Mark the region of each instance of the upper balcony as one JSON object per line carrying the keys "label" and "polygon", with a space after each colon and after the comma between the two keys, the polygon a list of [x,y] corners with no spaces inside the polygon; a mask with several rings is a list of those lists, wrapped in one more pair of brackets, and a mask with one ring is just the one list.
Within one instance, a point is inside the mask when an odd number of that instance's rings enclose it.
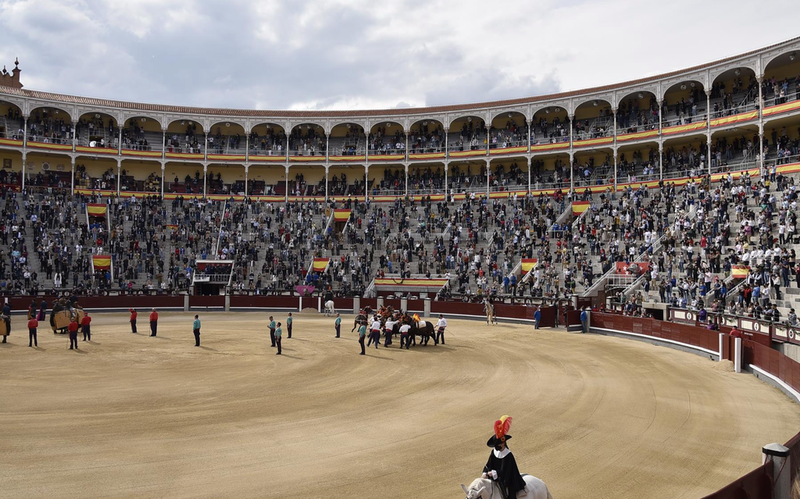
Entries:
{"label": "upper balcony", "polygon": [[661,142],[669,138],[698,136],[800,114],[800,60],[795,56],[800,48],[800,37],[770,47],[677,72],[607,86],[551,95],[482,103],[421,108],[356,111],[270,111],[182,107],[132,103],[40,92],[21,88],[0,87],[0,147],[82,156],[136,158],[142,160],[243,164],[301,164],[316,165],[392,163],[428,163],[479,160],[490,161],[494,157],[528,157],[558,153],[618,148],[622,144]]}

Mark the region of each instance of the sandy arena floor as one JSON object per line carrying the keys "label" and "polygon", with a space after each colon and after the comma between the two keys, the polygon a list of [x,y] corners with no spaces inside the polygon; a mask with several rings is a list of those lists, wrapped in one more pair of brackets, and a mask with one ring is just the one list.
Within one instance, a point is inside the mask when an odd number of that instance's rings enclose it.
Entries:
{"label": "sandy arena floor", "polygon": [[139,321],[139,334],[131,335],[126,314],[95,314],[93,342],[80,342],[80,352],[68,350],[68,337],[41,330],[39,350],[28,348],[22,318],[15,317],[10,343],[0,347],[0,497],[77,497],[463,498],[459,483],[469,484],[480,473],[490,451],[485,445],[495,420],[505,413],[514,416],[511,446],[522,471],[543,478],[555,498],[700,498],[759,465],[762,444],[788,441],[800,428],[800,409],[780,392],[748,375],[736,375],[698,356],[633,341],[507,324],[489,328],[479,322],[450,320],[445,346],[371,349],[361,358],[350,316],[344,316],[343,338],[335,340],[332,320],[313,313],[296,314],[293,339],[284,339],[284,356],[276,356],[269,343],[265,313],[237,314],[203,313],[202,348],[195,348],[191,328],[192,314],[161,313],[158,338],[150,338],[146,319]]}

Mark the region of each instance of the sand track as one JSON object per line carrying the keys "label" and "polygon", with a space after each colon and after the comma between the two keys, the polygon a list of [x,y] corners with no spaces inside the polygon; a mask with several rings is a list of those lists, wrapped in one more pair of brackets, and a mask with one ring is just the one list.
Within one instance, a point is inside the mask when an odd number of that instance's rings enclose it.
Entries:
{"label": "sand track", "polygon": [[490,451],[485,445],[494,420],[506,413],[515,418],[510,445],[522,471],[541,477],[557,498],[699,498],[758,466],[762,444],[786,441],[800,429],[800,409],[781,393],[750,376],[726,372],[702,357],[632,341],[514,325],[487,327],[479,322],[451,320],[446,345],[398,349],[372,349],[362,358],[354,334],[348,333],[353,317],[343,316],[343,338],[335,340],[331,318],[296,313],[293,339],[284,339],[284,356],[278,357],[269,345],[265,313],[203,314],[202,348],[194,348],[190,314],[163,313],[157,338],[148,337],[147,324],[140,320],[138,335],[130,334],[126,314],[95,314],[92,343],[81,342],[81,353],[68,350],[68,338],[41,329],[39,352],[28,347],[22,318],[15,318],[9,345],[0,345],[0,497],[177,497],[462,498],[459,483],[468,483],[478,475]]}

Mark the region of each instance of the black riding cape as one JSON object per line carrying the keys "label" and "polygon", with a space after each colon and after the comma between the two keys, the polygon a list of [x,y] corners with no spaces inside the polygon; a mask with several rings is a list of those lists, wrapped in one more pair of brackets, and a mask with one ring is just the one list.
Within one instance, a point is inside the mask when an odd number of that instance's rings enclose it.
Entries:
{"label": "black riding cape", "polygon": [[497,481],[506,499],[515,499],[517,494],[520,490],[524,489],[526,485],[518,469],[517,464],[513,455],[510,451],[502,458],[497,457],[494,450],[490,455],[487,463],[483,471],[488,474],[491,470],[496,470],[498,477]]}

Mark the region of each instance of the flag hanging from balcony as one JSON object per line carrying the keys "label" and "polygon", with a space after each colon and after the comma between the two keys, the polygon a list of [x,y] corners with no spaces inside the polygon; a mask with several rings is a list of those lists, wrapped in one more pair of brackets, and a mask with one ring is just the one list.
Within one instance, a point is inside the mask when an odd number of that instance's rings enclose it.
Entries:
{"label": "flag hanging from balcony", "polygon": [[104,204],[87,204],[87,210],[89,217],[98,217],[105,218],[107,213],[107,206]]}
{"label": "flag hanging from balcony", "polygon": [[323,272],[328,268],[329,259],[325,258],[314,258],[312,269],[315,272]]}
{"label": "flag hanging from balcony", "polygon": [[749,267],[744,265],[733,265],[732,268],[732,278],[743,279],[747,277],[749,273]]}
{"label": "flag hanging from balcony", "polygon": [[177,231],[178,229],[178,225],[172,224],[167,224],[166,227],[169,230],[173,231]]}
{"label": "flag hanging from balcony", "polygon": [[583,213],[589,209],[590,203],[587,201],[572,201],[572,207],[573,215],[579,215]]}
{"label": "flag hanging from balcony", "polygon": [[110,269],[111,265],[111,255],[94,255],[93,258],[93,266],[95,270],[106,270]]}
{"label": "flag hanging from balcony", "polygon": [[521,269],[522,275],[525,275],[536,267],[537,263],[537,259],[521,259]]}
{"label": "flag hanging from balcony", "polygon": [[346,209],[335,209],[334,212],[334,222],[346,222],[349,220],[352,210]]}

